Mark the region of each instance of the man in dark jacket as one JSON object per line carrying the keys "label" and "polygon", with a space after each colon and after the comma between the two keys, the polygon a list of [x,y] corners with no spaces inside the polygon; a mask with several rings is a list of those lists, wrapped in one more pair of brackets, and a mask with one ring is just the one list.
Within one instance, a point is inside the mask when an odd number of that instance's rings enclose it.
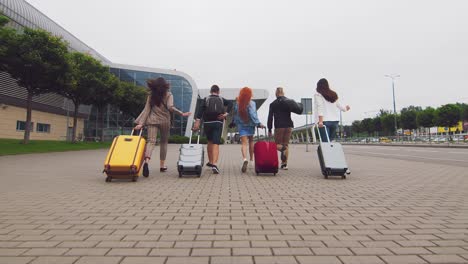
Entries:
{"label": "man in dark jacket", "polygon": [[268,128],[269,136],[272,137],[272,133],[273,119],[275,128],[274,135],[275,141],[277,148],[281,153],[281,169],[288,170],[287,163],[289,155],[288,147],[290,139],[292,132],[292,128],[294,127],[293,122],[291,118],[291,110],[289,106],[286,101],[290,100],[284,96],[283,88],[279,87],[276,90],[276,95],[277,99],[271,103],[269,107],[268,124]]}
{"label": "man in dark jacket", "polygon": [[217,163],[219,155],[219,145],[221,142],[221,138],[224,120],[225,120],[232,108],[232,104],[227,100],[219,96],[220,90],[217,85],[213,85],[210,90],[210,95],[204,99],[196,116],[196,120],[192,130],[199,130],[201,119],[203,119],[204,131],[208,141],[207,148],[209,163],[208,161],[207,166],[211,167],[214,174],[219,174],[219,168],[217,167]]}

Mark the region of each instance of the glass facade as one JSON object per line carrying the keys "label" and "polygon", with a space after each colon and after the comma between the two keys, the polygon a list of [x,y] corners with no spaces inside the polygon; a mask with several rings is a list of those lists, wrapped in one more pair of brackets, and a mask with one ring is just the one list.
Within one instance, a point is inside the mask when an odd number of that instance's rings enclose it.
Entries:
{"label": "glass facade", "polygon": [[[170,90],[174,97],[174,106],[184,112],[189,112],[191,109],[192,98],[193,92],[193,88],[187,79],[181,76],[163,73],[142,71],[111,67],[111,72],[118,77],[120,80],[130,82],[136,85],[146,87],[146,81],[149,79],[161,77],[170,83],[171,88]],[[186,128],[188,122],[188,118],[174,115],[174,122],[173,127],[171,130],[171,135],[185,135]]]}
{"label": "glass facade", "polygon": [[[60,36],[67,42],[71,50],[87,53],[99,60],[105,65],[109,66],[112,73],[118,76],[120,80],[146,87],[146,80],[150,78],[164,77],[171,85],[171,91],[174,96],[174,103],[177,108],[185,112],[194,112],[196,102],[197,88],[193,80],[186,74],[173,70],[149,68],[129,65],[122,65],[113,63],[77,38],[24,0],[0,0],[0,12],[10,18],[9,26],[21,31],[25,27],[45,29],[55,35]],[[130,132],[133,125],[133,118],[126,113],[122,112],[114,106],[110,105],[99,111],[94,107],[81,105],[79,112],[84,118],[84,137],[98,137],[102,130],[105,140],[111,140],[116,135]],[[25,90],[17,85],[6,73],[0,72],[0,96],[12,96],[20,100],[25,100]],[[66,111],[67,115],[74,106],[68,100],[61,96],[54,94],[47,94],[33,98],[34,102],[42,104],[46,107],[54,107]],[[193,122],[193,115],[187,118],[174,115],[174,126],[171,131],[171,135],[188,135],[190,129],[187,124]],[[24,124],[19,123],[16,128],[21,129]],[[43,131],[48,129],[40,127]]]}

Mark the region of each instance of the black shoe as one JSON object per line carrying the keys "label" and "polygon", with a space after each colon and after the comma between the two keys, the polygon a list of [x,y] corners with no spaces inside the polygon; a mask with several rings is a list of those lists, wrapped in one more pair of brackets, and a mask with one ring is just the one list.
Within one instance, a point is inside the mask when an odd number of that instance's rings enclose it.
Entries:
{"label": "black shoe", "polygon": [[161,169],[160,167],[160,172],[164,172],[167,171],[168,168],[166,167],[162,167]]}
{"label": "black shoe", "polygon": [[149,175],[149,168],[147,163],[145,162],[143,166],[143,175],[144,177],[148,177]]}
{"label": "black shoe", "polygon": [[213,174],[219,174],[220,172],[219,168],[215,165],[212,165],[212,168],[211,166]]}
{"label": "black shoe", "polygon": [[207,163],[206,164],[207,167],[212,167],[213,165],[209,162]]}

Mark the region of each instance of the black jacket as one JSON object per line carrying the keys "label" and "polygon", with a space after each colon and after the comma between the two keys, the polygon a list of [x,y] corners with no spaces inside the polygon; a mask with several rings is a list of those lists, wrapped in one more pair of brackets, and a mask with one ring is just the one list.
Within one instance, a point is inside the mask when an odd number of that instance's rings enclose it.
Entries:
{"label": "black jacket", "polygon": [[[206,98],[204,98],[201,104],[198,112],[196,116],[196,119],[203,119],[203,122],[208,122],[217,121],[222,122],[222,120],[218,120],[217,117],[218,116],[209,116],[205,114],[206,107]],[[222,97],[221,97],[223,101],[224,106],[227,107],[226,113],[230,113],[232,109],[232,103],[224,98]],[[219,96],[217,95],[209,95],[212,96]]]}
{"label": "black jacket", "polygon": [[289,105],[286,102],[287,98],[283,96],[279,96],[276,100],[271,103],[269,107],[268,124],[268,132],[272,132],[273,120],[274,118],[274,128],[293,128],[294,126],[293,122],[291,118],[291,113]]}

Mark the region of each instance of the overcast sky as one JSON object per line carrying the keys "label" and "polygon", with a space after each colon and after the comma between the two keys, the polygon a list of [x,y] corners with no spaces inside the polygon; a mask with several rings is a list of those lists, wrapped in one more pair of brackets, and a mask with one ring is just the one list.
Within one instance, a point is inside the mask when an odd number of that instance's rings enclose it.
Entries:
{"label": "overcast sky", "polygon": [[[266,89],[270,92],[269,104],[274,98],[274,90],[278,85],[285,88],[286,96],[299,100],[303,97],[313,97],[317,81],[324,77],[328,79],[331,86],[338,94],[341,102],[351,106],[351,111],[343,114],[343,120],[347,125],[356,119],[375,116],[378,109],[393,109],[391,82],[384,74],[401,74],[395,85],[397,110],[408,105],[435,106],[459,101],[468,103],[468,0],[393,0],[389,1],[373,0],[288,0],[240,0],[234,1],[212,0],[98,0],[27,0],[34,6],[90,46],[113,62],[127,64],[180,70],[190,75],[201,89],[208,88],[215,83],[223,87],[233,88],[247,86],[258,89]],[[266,121],[268,108],[265,104],[259,111],[261,120]],[[296,126],[304,123],[305,117],[297,117]]]}

